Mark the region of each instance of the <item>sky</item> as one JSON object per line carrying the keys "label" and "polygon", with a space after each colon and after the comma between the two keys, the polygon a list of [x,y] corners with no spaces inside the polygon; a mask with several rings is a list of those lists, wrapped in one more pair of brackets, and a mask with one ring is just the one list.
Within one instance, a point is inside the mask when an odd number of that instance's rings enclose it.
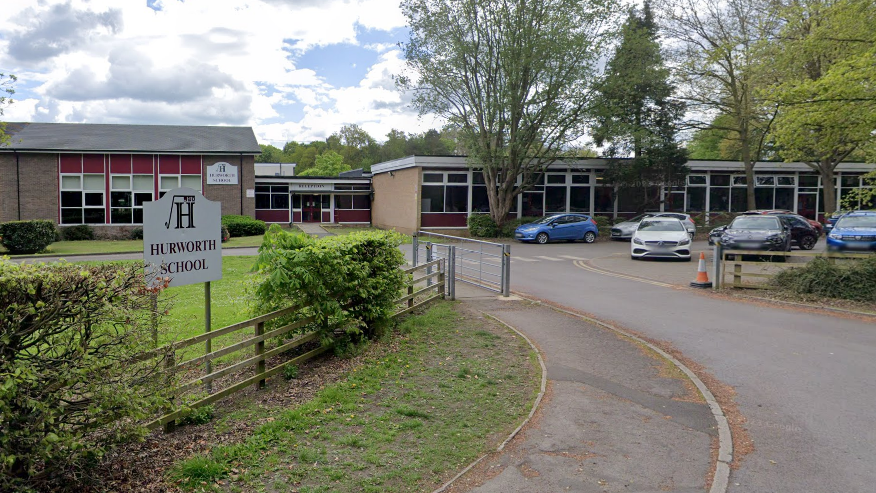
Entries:
{"label": "sky", "polygon": [[289,141],[307,142],[324,139],[345,125],[357,124],[381,142],[392,128],[410,133],[441,127],[442,122],[429,116],[420,117],[409,104],[410,97],[397,91],[392,77],[404,70],[403,54],[397,44],[408,40],[408,32],[397,0],[4,0],[0,26],[0,73],[18,75],[13,104],[5,108],[2,121],[252,126],[260,143],[281,146]]}

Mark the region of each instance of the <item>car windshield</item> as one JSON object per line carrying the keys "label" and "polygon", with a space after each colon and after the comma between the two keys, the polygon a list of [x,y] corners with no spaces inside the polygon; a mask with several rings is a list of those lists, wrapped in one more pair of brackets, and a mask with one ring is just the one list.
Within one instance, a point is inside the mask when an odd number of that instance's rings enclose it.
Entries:
{"label": "car windshield", "polygon": [[864,215],[860,216],[845,216],[840,219],[835,226],[835,228],[853,228],[857,227],[866,228],[876,228],[876,215]]}
{"label": "car windshield", "polygon": [[762,230],[773,230],[780,229],[778,219],[774,217],[742,216],[736,218],[731,224],[730,229]]}
{"label": "car windshield", "polygon": [[540,219],[530,224],[547,224],[561,216],[553,215],[555,216],[547,216]]}
{"label": "car windshield", "polygon": [[638,231],[685,231],[683,226],[678,220],[670,221],[643,220],[639,225]]}

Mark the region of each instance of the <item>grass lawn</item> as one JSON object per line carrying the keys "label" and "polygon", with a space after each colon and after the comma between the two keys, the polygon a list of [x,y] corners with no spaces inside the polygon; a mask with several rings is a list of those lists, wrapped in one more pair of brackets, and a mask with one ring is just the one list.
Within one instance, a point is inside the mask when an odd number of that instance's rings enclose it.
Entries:
{"label": "grass lawn", "polygon": [[[227,415],[217,417],[210,430],[198,430],[200,440],[215,440],[207,451],[177,462],[166,474],[167,481],[188,491],[365,492],[430,491],[484,453],[494,449],[526,416],[539,389],[540,373],[534,354],[523,338],[458,303],[440,302],[422,315],[406,317],[386,340],[368,347],[357,365],[318,392],[314,398],[296,407],[269,407],[256,403]],[[229,444],[221,431],[253,423],[260,423]],[[295,385],[295,379],[288,382],[275,378],[268,382],[280,392]]]}
{"label": "grass lawn", "polygon": [[[143,252],[143,240],[93,240],[91,241],[61,241],[52,243],[46,250],[34,255],[43,256],[57,256],[83,254],[95,254]],[[243,247],[257,247],[262,244],[263,235],[233,238],[222,244],[222,248]],[[7,254],[5,249],[0,245],[0,254]]]}

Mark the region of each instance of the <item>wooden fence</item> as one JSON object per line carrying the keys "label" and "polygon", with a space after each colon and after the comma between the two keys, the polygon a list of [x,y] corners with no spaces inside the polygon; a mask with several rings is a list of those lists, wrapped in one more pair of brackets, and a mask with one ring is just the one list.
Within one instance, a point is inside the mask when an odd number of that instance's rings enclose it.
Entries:
{"label": "wooden fence", "polygon": [[[851,254],[827,252],[796,251],[780,252],[749,250],[724,250],[721,255],[721,274],[720,285],[736,288],[763,289],[773,289],[767,281],[781,271],[806,266],[809,261],[816,257],[827,258],[830,262],[855,261],[868,258],[872,258],[873,254]],[[746,277],[761,282],[743,282]],[[727,279],[728,275],[732,278],[732,282],[728,284]],[[755,258],[758,260],[743,260],[746,258]]]}
{"label": "wooden fence", "polygon": [[[192,409],[207,405],[251,386],[264,389],[266,379],[283,371],[286,367],[307,361],[325,352],[329,348],[321,344],[297,356],[267,368],[269,358],[294,349],[313,341],[319,343],[317,332],[295,335],[290,341],[282,337],[315,321],[315,317],[307,317],[266,332],[265,327],[268,322],[300,311],[302,307],[292,306],[170,344],[140,356],[139,361],[164,356],[166,376],[181,375],[183,381],[174,390],[174,394],[180,396],[189,395],[203,387],[208,389],[208,395],[187,403],[182,407],[148,423],[146,428],[153,429],[162,425],[165,431],[173,431],[177,419],[181,418]],[[407,294],[397,299],[398,310],[393,316],[399,316],[445,296],[445,269],[444,258],[402,270],[413,277],[407,287]],[[207,349],[205,354],[176,363],[179,354],[192,355],[191,351],[180,351],[204,342]],[[210,344],[218,338],[233,334],[244,338],[217,349],[212,349]],[[210,394],[212,385],[221,381],[225,387]],[[265,342],[279,340],[276,347],[268,349]],[[214,365],[220,358],[231,362],[222,366]],[[244,351],[253,348],[251,354]],[[252,329],[251,335],[245,333]]]}

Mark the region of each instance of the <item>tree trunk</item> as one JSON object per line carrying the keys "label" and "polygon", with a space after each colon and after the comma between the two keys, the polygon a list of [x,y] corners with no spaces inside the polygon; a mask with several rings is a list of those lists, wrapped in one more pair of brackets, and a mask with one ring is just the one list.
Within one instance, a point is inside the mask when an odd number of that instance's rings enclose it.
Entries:
{"label": "tree trunk", "polygon": [[741,139],[740,143],[742,144],[741,155],[745,172],[746,179],[747,201],[747,210],[753,210],[757,209],[755,191],[755,174],[754,170],[755,164],[752,159],[749,144],[747,139]]}
{"label": "tree trunk", "polygon": [[826,217],[836,211],[836,198],[835,175],[834,170],[835,164],[827,161],[822,161],[819,165],[819,169],[822,180],[824,195],[824,200],[823,209]]}

